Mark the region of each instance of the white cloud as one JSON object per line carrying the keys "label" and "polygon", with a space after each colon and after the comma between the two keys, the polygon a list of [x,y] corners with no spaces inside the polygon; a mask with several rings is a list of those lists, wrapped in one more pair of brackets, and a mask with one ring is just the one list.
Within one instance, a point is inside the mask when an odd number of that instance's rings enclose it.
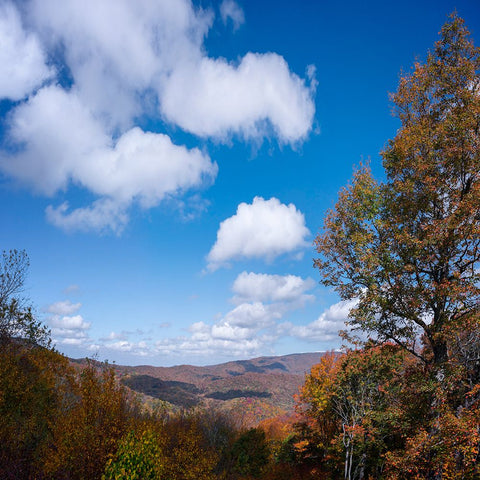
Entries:
{"label": "white cloud", "polygon": [[86,330],[90,328],[91,324],[85,321],[81,315],[71,316],[64,316],[54,315],[49,322],[51,326],[58,329],[81,330]]}
{"label": "white cloud", "polygon": [[279,275],[259,274],[251,272],[248,273],[244,271],[235,279],[232,289],[235,295],[233,300],[237,303],[242,302],[252,302],[256,301],[263,302],[293,302],[305,300],[313,298],[313,295],[306,295],[305,292],[312,289],[315,285],[315,281],[310,278],[304,279],[298,276],[292,275]]}
{"label": "white cloud", "polygon": [[295,301],[293,296],[288,295],[282,297],[288,303],[276,302],[266,304],[258,301],[249,303],[241,303],[221,317],[212,325],[206,323],[202,321],[192,324],[189,328],[190,337],[185,336],[165,339],[156,342],[154,349],[159,353],[166,355],[188,355],[198,357],[218,356],[235,357],[251,357],[256,355],[265,354],[266,350],[272,350],[273,345],[280,335],[285,334],[285,330],[280,329],[277,323],[289,310],[298,308],[299,304]]}
{"label": "white cloud", "polygon": [[71,315],[77,312],[81,307],[81,303],[72,303],[69,299],[64,301],[59,301],[52,304],[47,307],[46,311],[52,314],[61,316],[62,315]]}
{"label": "white cloud", "polygon": [[86,340],[86,336],[79,338],[72,337],[60,338],[57,342],[63,345],[79,347],[84,346]]}
{"label": "white cloud", "polygon": [[[282,317],[285,309],[280,305],[265,305],[259,302],[241,304],[220,318],[214,324],[208,324],[202,321],[193,323],[188,329],[188,335],[169,338],[164,338],[153,343],[143,342],[143,354],[151,356],[163,355],[203,359],[214,356],[216,358],[249,357],[265,353],[265,349],[270,349],[277,336],[275,332],[276,321]],[[138,343],[132,342],[125,338],[120,338],[112,333],[109,338],[102,340],[113,340],[102,344],[107,348],[114,348],[135,353],[139,350]]]}
{"label": "white cloud", "polygon": [[100,338],[101,341],[105,341],[122,340],[127,340],[127,336],[126,332],[117,333],[112,331],[107,337]]}
{"label": "white cloud", "polygon": [[[69,230],[88,229],[120,231],[128,220],[129,208],[134,201],[144,208],[152,208],[167,197],[178,197],[213,180],[218,169],[205,152],[176,145],[166,135],[141,131],[135,124],[139,117],[168,121],[198,136],[226,140],[233,134],[257,140],[274,133],[280,143],[294,144],[304,139],[311,130],[314,112],[314,78],[309,73],[305,81],[291,71],[283,58],[273,53],[262,54],[248,53],[237,63],[207,56],[204,40],[213,23],[213,12],[196,7],[188,0],[137,1],[121,0],[68,0],[31,0],[21,12],[8,2],[0,6],[0,58],[2,65],[0,76],[0,94],[15,99],[31,96],[12,109],[7,117],[8,130],[0,164],[3,173],[43,194],[52,196],[61,190],[67,194],[71,185],[79,186],[97,198],[91,205],[76,206],[71,212],[67,203],[47,208],[47,218],[55,225]],[[236,26],[242,21],[242,11],[233,0],[226,0],[220,8],[224,22],[231,18]],[[56,71],[46,66],[46,56],[58,67]],[[32,94],[48,80],[49,85]],[[22,24],[28,24],[31,31],[26,32]]]}
{"label": "white cloud", "polygon": [[91,328],[91,323],[85,321],[81,314],[73,315],[82,307],[81,303],[73,303],[69,300],[55,302],[49,306],[44,310],[50,314],[47,319],[47,323],[51,329],[52,337],[53,341],[59,344],[79,347],[81,346],[85,347],[92,343],[87,331]]}
{"label": "white cloud", "polygon": [[191,334],[190,338],[183,337],[164,340],[156,344],[162,349],[169,348],[187,349],[187,351],[195,351],[197,355],[204,349],[205,355],[220,352],[227,353],[228,351],[245,354],[253,349],[259,349],[264,343],[260,332],[275,325],[275,320],[281,318],[282,313],[276,305],[267,305],[257,302],[252,304],[240,304],[211,326],[203,322],[197,322],[191,325],[189,329]]}
{"label": "white cloud", "polygon": [[69,211],[69,205],[67,201],[56,207],[49,205],[46,209],[46,217],[48,222],[57,227],[69,232],[76,231],[110,231],[120,234],[128,221],[128,214],[126,213],[125,206],[110,199],[101,199],[96,201],[88,207],[79,208]]}
{"label": "white cloud", "polygon": [[246,358],[270,353],[274,355],[274,345],[280,337],[291,336],[311,341],[328,341],[334,338],[348,312],[345,302],[334,305],[321,315],[318,320],[306,326],[300,327],[287,322],[279,323],[288,313],[303,307],[305,302],[315,298],[307,292],[314,287],[315,283],[311,278],[304,279],[294,275],[271,275],[242,272],[233,283],[232,288],[234,295],[232,299],[237,304],[229,311],[219,316],[211,323],[200,321],[191,324],[185,335],[155,340],[148,336],[146,332],[140,330],[115,332],[96,339],[89,338],[88,331],[91,326],[81,315],[62,315],[64,313],[77,311],[81,305],[67,301],[53,303],[47,311],[54,313],[49,320],[54,340],[61,345],[80,347],[98,351],[101,355],[118,354],[154,358],[159,355],[180,358],[190,357],[196,361],[204,361],[207,357],[223,358]]}
{"label": "white cloud", "polygon": [[245,18],[243,10],[234,0],[223,0],[220,6],[220,13],[223,23],[226,25],[229,19],[233,22],[233,30],[235,31],[245,22]]}
{"label": "white cloud", "polygon": [[30,15],[45,42],[52,48],[59,43],[65,47],[65,61],[70,69],[82,100],[103,117],[109,126],[121,125],[126,129],[132,122],[132,118],[143,110],[142,95],[165,80],[177,63],[201,56],[203,39],[212,22],[211,14],[195,8],[189,0],[163,0],[159,2],[148,0],[107,0],[100,2],[93,0],[31,0],[30,5]]}
{"label": "white cloud", "polygon": [[44,195],[51,195],[68,186],[68,182],[79,173],[88,169],[84,162],[92,166],[96,163],[93,157],[96,152],[107,147],[110,141],[99,121],[94,118],[89,110],[80,100],[75,92],[68,92],[57,86],[50,86],[41,89],[37,94],[15,109],[10,118],[9,135],[12,142],[22,147],[19,152],[10,157],[4,156],[1,160],[1,169]]}
{"label": "white cloud", "polygon": [[241,327],[242,328],[249,328],[260,329],[270,325],[273,319],[282,317],[277,305],[266,305],[260,302],[256,302],[254,303],[242,303],[226,314],[222,323]]}
{"label": "white cloud", "polygon": [[190,327],[190,337],[180,337],[161,340],[155,343],[155,349],[158,354],[207,358],[213,355],[217,357],[225,356],[230,358],[235,357],[247,357],[260,354],[264,345],[264,339],[259,336],[253,337],[249,335],[236,336],[232,338],[227,331],[217,331],[216,334],[212,334],[213,327],[203,322],[197,322]]}
{"label": "white cloud", "polygon": [[[264,122],[269,123],[282,143],[294,143],[304,138],[310,131],[314,113],[313,90],[301,79],[290,71],[284,59],[280,55],[247,53],[237,66],[224,60],[206,56],[203,41],[213,22],[212,12],[194,8],[190,0],[165,0],[161,2],[120,0],[103,2],[72,0],[65,2],[58,0],[33,0],[31,14],[46,42],[65,44],[65,59],[73,75],[80,97],[111,126],[120,125],[127,127],[144,108],[142,101],[144,92],[157,95],[159,111],[172,122],[197,135],[223,138],[230,132],[260,138],[266,134]],[[221,16],[224,21],[231,19],[236,27],[243,21],[243,11],[233,0],[226,0],[221,6]]]}
{"label": "white cloud", "polygon": [[232,260],[240,258],[265,258],[268,262],[282,254],[295,251],[308,245],[305,239],[310,233],[305,224],[305,217],[293,204],[285,205],[275,198],[266,201],[261,197],[255,197],[252,204],[242,203],[238,206],[236,214],[222,222],[217,233],[217,239],[207,257],[209,270],[214,270]]}
{"label": "white cloud", "polygon": [[87,331],[92,327],[90,323],[85,321],[81,315],[69,316],[53,315],[48,322],[51,327],[51,331],[54,342],[65,345],[80,346],[86,346],[90,341]]}
{"label": "white cloud", "polygon": [[83,187],[102,197],[90,206],[67,213],[68,204],[47,208],[47,217],[50,222],[67,230],[104,229],[120,230],[128,220],[127,208],[135,201],[145,208],[155,206],[168,195],[175,195],[194,187],[199,187],[215,178],[218,166],[196,148],[189,150],[182,146],[174,145],[167,135],[144,132],[137,127],[132,128],[114,142],[103,130],[99,122],[81,102],[76,92],[67,92],[56,86],[42,88],[35,96],[15,110],[10,124],[10,136],[17,143],[23,145],[23,150],[14,156],[1,159],[0,164],[4,171],[45,194],[52,195],[72,183]]}
{"label": "white cloud", "polygon": [[119,341],[102,344],[103,349],[111,350],[119,352],[126,352],[131,354],[145,357],[153,353],[151,347],[147,343],[143,341],[137,342],[133,342],[126,340],[117,340]]}
{"label": "white cloud", "polygon": [[284,58],[274,53],[263,54],[249,53],[243,57],[238,66],[221,59],[202,58],[195,62],[188,62],[177,66],[160,90],[163,113],[172,121],[185,130],[200,136],[226,138],[232,133],[239,133],[246,138],[260,138],[273,132],[281,142],[293,144],[304,139],[310,131],[314,113],[311,90],[304,81],[290,71]]}
{"label": "white cloud", "polygon": [[0,98],[7,98],[11,100],[20,100],[30,93],[33,89],[39,86],[54,73],[46,64],[46,56],[35,33],[25,31],[18,10],[11,2],[7,1],[0,4]]}
{"label": "white cloud", "polygon": [[300,339],[313,342],[324,341],[330,341],[338,338],[338,331],[346,329],[345,321],[348,321],[348,317],[350,310],[358,304],[358,300],[342,301],[332,305],[319,316],[318,319],[305,326],[294,326],[287,324],[287,329],[289,334]]}

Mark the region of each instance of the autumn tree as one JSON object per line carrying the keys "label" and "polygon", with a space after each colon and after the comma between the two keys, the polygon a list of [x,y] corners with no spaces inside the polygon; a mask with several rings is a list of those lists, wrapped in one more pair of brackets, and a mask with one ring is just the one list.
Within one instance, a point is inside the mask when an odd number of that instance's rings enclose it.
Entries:
{"label": "autumn tree", "polygon": [[[314,432],[319,432],[317,436],[310,435],[306,437],[307,442],[314,440],[323,456],[318,459],[334,478],[342,477],[346,480],[369,478],[377,478],[384,467],[383,454],[395,443],[396,431],[391,425],[396,415],[391,408],[393,401],[399,394],[401,373],[406,364],[405,351],[396,345],[386,344],[381,346],[368,345],[365,349],[350,351],[342,356],[330,354],[323,356],[320,362],[312,368],[301,391],[299,409],[306,417],[315,420],[311,427]],[[343,463],[343,473],[337,468]]]}
{"label": "autumn tree", "polygon": [[42,469],[42,451],[52,440],[51,431],[59,412],[59,407],[63,400],[63,377],[68,369],[66,359],[51,349],[48,329],[37,320],[27,299],[23,296],[26,277],[29,265],[28,257],[25,251],[10,250],[0,253],[0,446],[0,478],[35,478]]}
{"label": "autumn tree", "polygon": [[[357,305],[351,312],[350,324],[382,342],[390,339],[428,363],[441,367],[451,356],[448,337],[453,330],[461,330],[463,320],[479,314],[480,286],[480,50],[474,46],[462,19],[454,13],[441,30],[441,37],[424,63],[416,63],[412,72],[401,77],[397,92],[392,95],[395,113],[401,123],[401,127],[382,153],[386,177],[384,182],[375,182],[367,165],[363,166],[355,173],[352,183],[341,191],[335,208],[328,213],[323,230],[317,237],[315,243],[320,256],[314,263],[322,272],[324,285],[335,287],[343,299],[358,299]],[[418,342],[420,338],[425,348],[420,352]]]}
{"label": "autumn tree", "polygon": [[342,458],[332,453],[332,444],[340,431],[340,423],[333,409],[332,398],[334,394],[336,379],[340,366],[340,356],[332,352],[328,352],[320,358],[319,363],[313,365],[310,372],[306,374],[305,380],[296,399],[296,410],[301,419],[296,426],[297,442],[295,446],[296,452],[296,461],[302,463],[313,466],[319,466],[323,471],[327,471],[335,478],[341,476]]}
{"label": "autumn tree", "polygon": [[71,378],[71,387],[63,397],[63,404],[52,430],[52,439],[44,455],[44,471],[47,478],[90,479],[99,479],[104,470],[107,460],[116,450],[121,439],[129,428],[132,410],[136,406],[130,402],[125,387],[119,384],[114,371],[110,366],[89,361],[80,373]]}
{"label": "autumn tree", "polygon": [[44,453],[53,440],[52,431],[61,413],[66,391],[66,378],[68,374],[68,362],[66,358],[51,350],[40,348],[26,348],[22,345],[13,343],[0,348],[0,479],[41,478],[44,464]]}
{"label": "autumn tree", "polygon": [[447,480],[472,480],[480,478],[480,384],[471,386],[469,373],[465,371],[465,366],[460,362],[450,360],[443,371],[438,372],[436,376],[425,375],[426,368],[418,363],[407,366],[400,379],[400,395],[390,396],[390,406],[388,411],[393,429],[399,434],[402,441],[385,454],[385,478],[390,480],[436,478]]}
{"label": "autumn tree", "polygon": [[219,460],[218,453],[210,443],[207,437],[207,432],[199,416],[186,412],[182,412],[168,421],[164,426],[166,440],[165,451],[165,457],[164,478],[169,478],[181,480],[210,480],[215,477],[214,472]]}

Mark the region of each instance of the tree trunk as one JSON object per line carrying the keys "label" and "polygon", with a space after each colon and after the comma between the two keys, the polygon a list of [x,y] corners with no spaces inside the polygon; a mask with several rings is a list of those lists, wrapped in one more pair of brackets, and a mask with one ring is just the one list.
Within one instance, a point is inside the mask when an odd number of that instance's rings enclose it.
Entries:
{"label": "tree trunk", "polygon": [[437,365],[441,365],[448,361],[448,353],[447,344],[445,340],[439,340],[441,341],[432,342],[432,347],[434,358],[434,364]]}

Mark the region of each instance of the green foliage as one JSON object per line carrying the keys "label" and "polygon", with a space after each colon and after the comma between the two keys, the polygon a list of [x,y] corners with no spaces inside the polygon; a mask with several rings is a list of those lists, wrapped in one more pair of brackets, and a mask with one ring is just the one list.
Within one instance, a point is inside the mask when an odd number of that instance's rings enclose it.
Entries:
{"label": "green foliage", "polygon": [[261,476],[269,462],[270,452],[266,441],[266,437],[263,430],[253,428],[248,430],[237,439],[232,448],[233,463],[235,472],[243,476],[250,478],[258,478]]}
{"label": "green foliage", "polygon": [[163,421],[150,417],[135,425],[135,430],[128,432],[122,439],[116,452],[107,462],[103,479],[151,479],[206,480],[223,477],[226,465],[222,459],[229,450],[231,431],[224,431],[225,425],[219,417],[198,413],[194,414],[178,413]]}
{"label": "green foliage", "polygon": [[105,473],[102,477],[103,480],[116,480],[120,479],[139,480],[156,480],[162,478],[164,454],[162,447],[162,440],[157,433],[148,429],[137,432],[130,432],[122,438],[115,456],[108,460],[106,466]]}

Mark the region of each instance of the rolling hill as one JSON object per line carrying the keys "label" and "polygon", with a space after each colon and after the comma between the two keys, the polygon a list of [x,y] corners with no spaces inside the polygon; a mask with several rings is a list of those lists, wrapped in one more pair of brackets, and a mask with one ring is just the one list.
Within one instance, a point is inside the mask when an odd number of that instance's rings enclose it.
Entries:
{"label": "rolling hill", "polygon": [[181,365],[172,367],[132,366],[113,365],[121,382],[133,391],[138,393],[144,403],[148,405],[163,405],[167,408],[176,409],[196,407],[212,408],[233,413],[244,424],[253,425],[264,419],[278,415],[292,413],[294,406],[294,397],[311,367],[321,359],[322,352],[270,357],[261,357],[249,360],[234,361],[216,365],[204,366]]}

